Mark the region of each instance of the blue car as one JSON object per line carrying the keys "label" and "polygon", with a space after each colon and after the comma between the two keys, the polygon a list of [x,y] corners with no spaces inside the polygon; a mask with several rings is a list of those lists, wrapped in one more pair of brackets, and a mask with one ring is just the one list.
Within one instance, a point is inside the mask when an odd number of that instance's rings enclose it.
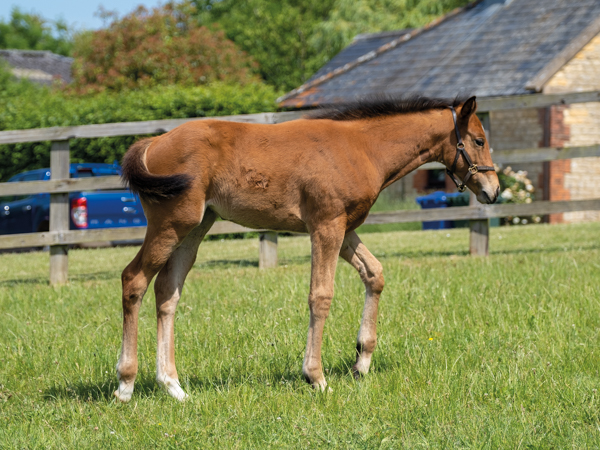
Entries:
{"label": "blue car", "polygon": [[[71,211],[70,229],[116,228],[121,227],[146,226],[147,222],[140,202],[138,197],[127,190],[122,190],[78,192],[69,194]],[[49,227],[50,194],[35,194],[0,198],[0,234],[12,234],[48,231]],[[70,167],[70,178],[77,178],[120,175],[120,167],[116,164],[84,163],[72,163]],[[7,182],[18,182],[50,180],[50,168],[28,171],[14,176]]]}

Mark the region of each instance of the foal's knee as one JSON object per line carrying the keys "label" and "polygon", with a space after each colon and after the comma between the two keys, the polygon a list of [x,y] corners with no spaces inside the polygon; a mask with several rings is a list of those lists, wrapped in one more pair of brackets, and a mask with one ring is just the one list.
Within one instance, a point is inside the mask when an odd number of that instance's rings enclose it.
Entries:
{"label": "foal's knee", "polygon": [[332,302],[333,294],[333,290],[325,289],[318,288],[309,294],[308,302],[311,313],[315,315],[315,317],[320,318],[327,318],[330,308]]}
{"label": "foal's knee", "polygon": [[144,276],[140,276],[141,274],[133,270],[128,266],[122,273],[121,277],[123,293],[123,308],[130,308],[140,301],[144,294],[147,288],[147,283]]}
{"label": "foal's knee", "polygon": [[365,284],[370,291],[375,294],[381,294],[384,288],[385,282],[383,274],[383,268],[380,262],[374,259],[369,265],[364,275],[363,280]]}

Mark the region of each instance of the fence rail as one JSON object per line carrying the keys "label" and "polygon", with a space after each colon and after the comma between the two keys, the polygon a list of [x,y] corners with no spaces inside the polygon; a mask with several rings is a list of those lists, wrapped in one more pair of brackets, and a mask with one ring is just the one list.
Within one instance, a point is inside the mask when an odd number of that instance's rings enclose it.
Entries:
{"label": "fence rail", "polygon": [[[67,282],[68,245],[102,241],[125,241],[143,239],[146,228],[141,227],[83,230],[69,230],[68,192],[104,189],[124,189],[120,178],[115,176],[78,179],[69,179],[69,140],[76,138],[95,138],[115,136],[158,134],[163,133],[191,120],[205,120],[210,118],[197,118],[74,126],[0,132],[0,144],[11,144],[29,142],[52,141],[51,160],[52,180],[37,182],[0,183],[0,197],[49,193],[51,197],[50,220],[50,232],[21,234],[0,236],[0,249],[50,246],[50,284],[61,284]],[[471,206],[437,209],[373,213],[368,216],[365,224],[377,224],[445,220],[469,220],[471,231],[471,255],[486,255],[488,251],[489,218],[511,216],[540,215],[576,211],[600,210],[600,199],[552,202],[542,201],[528,204],[482,205],[472,202]],[[578,93],[543,95],[533,95],[480,99],[478,103],[478,111],[482,112],[514,109],[546,107],[557,104],[568,104],[600,101],[600,91]],[[600,144],[584,147],[519,149],[496,152],[492,157],[497,164],[541,162],[584,157],[600,156]],[[218,234],[260,231],[259,256],[259,267],[265,268],[277,265],[277,233],[265,230],[252,230],[230,222],[222,221],[215,223],[208,234]],[[301,118],[304,112],[293,111],[218,117],[217,119],[249,123],[273,124]],[[429,163],[421,168],[443,167],[437,163]]]}
{"label": "fence rail", "polygon": [[[27,247],[38,247],[58,245],[69,245],[104,241],[119,242],[140,240],[144,238],[146,231],[146,227],[125,227],[121,228],[114,228],[79,230],[52,231],[37,233],[29,233],[8,235],[0,236],[0,249],[6,249]],[[255,230],[247,228],[231,222],[224,221],[215,223],[207,234],[209,235],[235,233],[242,233],[255,231],[265,232],[265,230]]]}
{"label": "fence rail", "polygon": [[266,113],[212,117],[190,118],[146,121],[99,124],[62,127],[53,127],[23,130],[16,130],[0,132],[0,144],[10,144],[30,142],[67,140],[78,138],[94,138],[139,135],[159,134],[164,133],[190,121],[214,119],[246,123],[254,123],[275,124],[300,118],[306,113],[299,111],[290,112]]}
{"label": "fence rail", "polygon": [[[534,202],[530,204],[513,204],[483,205],[458,207],[371,213],[366,219],[365,224],[385,224],[430,221],[459,220],[484,220],[492,218],[512,216],[542,215],[578,211],[600,210],[600,198],[589,200],[561,201],[552,202],[548,201]],[[36,247],[56,245],[66,245],[105,241],[127,241],[144,239],[146,227],[124,227],[118,228],[83,230],[74,230],[19,234],[0,236],[0,249],[6,249],[24,247]],[[225,221],[219,221],[214,224],[207,234],[212,235],[234,233],[258,232],[266,234],[267,230],[260,230],[250,229],[234,223]]]}

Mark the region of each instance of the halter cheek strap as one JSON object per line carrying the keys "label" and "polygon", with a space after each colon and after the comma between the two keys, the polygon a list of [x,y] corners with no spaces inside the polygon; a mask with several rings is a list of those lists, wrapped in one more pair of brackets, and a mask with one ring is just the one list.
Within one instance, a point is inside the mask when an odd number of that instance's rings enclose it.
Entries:
{"label": "halter cheek strap", "polygon": [[[494,167],[488,166],[478,166],[473,163],[466,151],[464,143],[461,137],[460,131],[458,127],[457,116],[454,107],[450,106],[452,114],[454,125],[457,141],[457,152],[451,169],[446,168],[446,172],[455,184],[459,192],[464,192],[466,188],[466,184],[473,175],[479,172],[490,171],[495,171]],[[455,174],[456,168],[459,158],[461,154],[468,166],[468,171],[461,183]]]}

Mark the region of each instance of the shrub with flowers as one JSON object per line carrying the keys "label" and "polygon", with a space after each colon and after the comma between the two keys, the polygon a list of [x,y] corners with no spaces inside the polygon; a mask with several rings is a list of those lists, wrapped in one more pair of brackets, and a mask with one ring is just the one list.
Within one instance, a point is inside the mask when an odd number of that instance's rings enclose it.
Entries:
{"label": "shrub with flowers", "polygon": [[[501,192],[500,197],[501,202],[506,203],[531,203],[534,198],[534,192],[535,190],[531,181],[527,176],[527,172],[520,170],[516,172],[509,166],[503,169],[495,168],[500,181]],[[503,223],[507,225],[525,225],[529,223],[538,223],[542,220],[540,216],[529,216],[523,217],[511,216],[503,219]]]}

